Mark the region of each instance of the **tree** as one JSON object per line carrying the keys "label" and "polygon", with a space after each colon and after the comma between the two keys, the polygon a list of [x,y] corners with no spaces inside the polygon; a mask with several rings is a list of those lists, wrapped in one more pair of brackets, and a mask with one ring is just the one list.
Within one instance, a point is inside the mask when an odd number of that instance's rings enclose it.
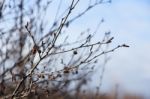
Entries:
{"label": "tree", "polygon": [[[65,32],[70,26],[74,22],[81,17],[90,10],[99,5],[105,3],[110,3],[110,1],[98,0],[88,0],[89,4],[85,10],[80,12],[77,16],[72,16],[77,6],[80,2],[80,0],[70,0],[69,5],[63,12],[59,12],[64,1],[59,0],[59,5],[58,5],[54,20],[53,19],[51,23],[47,23],[47,19],[45,17],[48,12],[48,8],[52,5],[55,0],[32,0],[34,1],[26,0],[4,0],[1,2],[0,13],[0,50],[0,63],[1,73],[0,77],[1,81],[0,86],[0,93],[1,97],[10,98],[22,98],[26,97],[30,98],[31,96],[35,98],[41,96],[46,98],[50,96],[52,97],[57,96],[65,98],[70,96],[70,87],[71,83],[76,81],[78,84],[74,88],[75,93],[79,93],[81,86],[87,82],[87,76],[95,67],[99,57],[108,53],[112,52],[121,47],[130,47],[127,45],[123,44],[115,47],[110,50],[102,50],[103,45],[104,47],[111,43],[114,37],[110,37],[109,33],[105,33],[104,39],[96,42],[92,42],[92,40],[99,27],[99,24],[93,33],[90,33],[89,30],[82,32],[79,36],[83,38],[73,42],[68,41],[69,36]],[[100,24],[104,22],[103,18],[100,22]]]}

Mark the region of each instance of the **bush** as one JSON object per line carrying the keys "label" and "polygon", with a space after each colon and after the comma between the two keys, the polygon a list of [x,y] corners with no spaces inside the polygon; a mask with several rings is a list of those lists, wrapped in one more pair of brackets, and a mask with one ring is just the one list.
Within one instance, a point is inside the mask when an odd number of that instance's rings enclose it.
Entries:
{"label": "bush", "polygon": [[[85,10],[80,12],[77,16],[73,15],[74,11],[80,2],[80,0],[71,0],[67,2],[71,3],[62,12],[62,4],[66,1],[44,0],[6,0],[1,1],[0,14],[0,52],[0,65],[1,71],[0,80],[1,78],[0,87],[0,94],[1,98],[29,98],[41,98],[70,99],[74,99],[82,97],[87,99],[90,96],[83,94],[82,90],[82,86],[87,84],[89,78],[93,72],[95,68],[100,56],[113,52],[117,49],[121,47],[130,47],[125,44],[119,45],[109,50],[102,50],[105,48],[111,43],[114,38],[110,36],[110,32],[106,33],[105,34],[102,40],[97,41],[93,40],[98,30],[100,25],[104,22],[104,19],[101,20],[98,25],[94,32],[90,32],[88,28],[86,31],[81,32],[78,39],[73,42],[68,39],[72,38],[69,34],[64,31],[70,27],[73,22],[82,17],[89,11],[94,8],[94,7],[104,3],[110,3],[110,1],[98,0],[95,1],[89,0],[89,4]],[[57,2],[60,4],[55,8],[57,8],[56,13],[54,19],[50,23],[46,17],[49,12],[49,7],[53,5],[53,2]],[[77,83],[74,86],[73,83]]]}

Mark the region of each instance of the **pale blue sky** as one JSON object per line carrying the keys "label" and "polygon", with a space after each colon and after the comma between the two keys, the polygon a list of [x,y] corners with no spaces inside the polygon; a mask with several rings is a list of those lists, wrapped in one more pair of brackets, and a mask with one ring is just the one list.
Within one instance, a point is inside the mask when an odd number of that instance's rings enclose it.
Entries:
{"label": "pale blue sky", "polygon": [[[105,16],[104,17],[106,21],[106,27],[110,29],[112,31],[112,35],[115,37],[114,44],[119,44],[124,42],[132,46],[128,49],[121,49],[111,55],[112,59],[111,60],[107,65],[107,66],[104,79],[105,88],[107,85],[112,85],[116,83],[119,83],[120,85],[124,90],[142,94],[146,95],[150,95],[149,88],[150,90],[150,84],[149,86],[150,80],[150,55],[149,57],[150,51],[149,53],[150,47],[150,1],[148,0],[112,0],[112,4],[107,6],[107,4],[101,13]],[[98,7],[97,10],[98,12]]]}
{"label": "pale blue sky", "polygon": [[[130,47],[130,48],[119,49],[119,50],[110,55],[112,59],[107,64],[102,87],[103,91],[113,87],[115,84],[119,84],[121,88],[125,91],[133,92],[134,93],[139,94],[143,94],[147,96],[150,96],[150,84],[150,55],[149,49],[150,51],[150,0],[112,0],[112,4],[106,4],[98,6],[86,14],[83,18],[81,16],[81,19],[76,21],[73,26],[72,25],[69,31],[73,31],[74,35],[75,34],[89,27],[94,28],[100,19],[103,18],[105,19],[105,22],[100,28],[98,35],[101,38],[105,31],[109,31],[109,29],[112,33],[111,35],[115,37],[113,44],[113,46],[118,44],[125,43],[131,46]],[[82,6],[84,9],[84,5],[86,5],[86,0],[80,0],[82,1],[79,10],[82,10]],[[95,85],[99,83],[95,79]]]}

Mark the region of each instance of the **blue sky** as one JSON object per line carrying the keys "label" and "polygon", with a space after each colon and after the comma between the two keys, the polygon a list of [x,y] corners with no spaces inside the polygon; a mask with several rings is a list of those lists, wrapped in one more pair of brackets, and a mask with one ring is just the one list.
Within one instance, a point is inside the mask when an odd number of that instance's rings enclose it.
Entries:
{"label": "blue sky", "polygon": [[[148,0],[112,0],[112,4],[108,5],[106,5],[102,12],[106,21],[105,26],[111,30],[112,31],[112,35],[115,37],[114,44],[119,44],[124,42],[130,45],[130,49],[122,49],[112,54],[114,55],[110,55],[112,59],[108,62],[105,74],[104,82],[104,86],[111,85],[118,83],[124,90],[139,94],[149,95],[149,91],[150,87],[149,85],[150,81],[150,58],[149,54],[150,46],[150,11],[149,13],[150,7],[150,1]],[[98,9],[97,7],[97,11],[99,11]]]}
{"label": "blue sky", "polygon": [[[90,11],[79,20],[76,21],[73,26],[72,25],[69,31],[73,31],[75,35],[82,30],[83,30],[89,27],[94,28],[100,19],[103,18],[105,19],[105,23],[103,23],[99,30],[97,35],[99,38],[107,31],[111,31],[112,33],[111,35],[115,37],[114,41],[112,46],[119,44],[125,43],[131,46],[127,50],[126,48],[120,49],[112,54],[110,54],[111,58],[106,67],[106,69],[104,77],[102,89],[106,90],[116,85],[114,84],[119,84],[121,88],[125,91],[137,94],[144,94],[145,96],[149,96],[150,82],[150,51],[149,53],[150,47],[150,0],[112,0],[112,4],[105,4],[98,6],[92,10]],[[81,0],[81,4],[79,10],[82,10],[86,4],[85,0]],[[96,86],[98,83],[96,80],[94,83]],[[92,78],[95,79],[97,78]]]}

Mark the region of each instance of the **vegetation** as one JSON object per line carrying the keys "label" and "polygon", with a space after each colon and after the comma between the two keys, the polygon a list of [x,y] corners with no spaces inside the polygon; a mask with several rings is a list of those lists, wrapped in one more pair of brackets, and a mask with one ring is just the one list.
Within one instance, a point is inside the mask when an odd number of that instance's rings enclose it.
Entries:
{"label": "vegetation", "polygon": [[[75,41],[71,41],[71,39],[75,34],[70,35],[70,34],[66,32],[75,21],[78,20],[95,7],[102,4],[111,3],[111,1],[101,0],[88,0],[89,4],[85,10],[81,11],[78,15],[74,15],[75,8],[80,4],[80,0],[68,0],[69,4],[66,8],[62,7],[64,1],[60,0],[3,0],[0,4],[0,69],[0,97],[3,98],[21,99],[19,98],[30,99],[36,98],[39,99],[79,99],[106,99],[110,99],[116,97],[111,95],[105,95],[100,92],[100,88],[102,84],[102,80],[104,73],[105,69],[103,65],[103,70],[100,77],[100,83],[97,89],[94,93],[84,90],[83,86],[88,86],[90,76],[91,78],[94,73],[95,69],[100,68],[96,65],[99,63],[99,57],[105,56],[109,53],[113,52],[117,49],[123,47],[130,47],[125,44],[117,45],[114,48],[108,49],[108,45],[111,44],[114,38],[110,36],[110,32],[106,32],[103,38],[97,42],[94,38],[97,33],[100,26],[104,21],[102,18],[93,33],[88,29],[80,33],[79,38]],[[49,12],[49,8],[56,2],[58,2],[56,13],[54,19],[50,23],[46,17]],[[107,57],[104,62],[107,63]]]}

